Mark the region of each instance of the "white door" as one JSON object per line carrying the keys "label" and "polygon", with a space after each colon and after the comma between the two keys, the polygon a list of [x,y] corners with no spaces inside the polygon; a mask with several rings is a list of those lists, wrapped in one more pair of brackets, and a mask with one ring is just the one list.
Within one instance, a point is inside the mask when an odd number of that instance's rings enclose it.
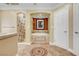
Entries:
{"label": "white door", "polygon": [[79,4],[74,4],[73,9],[74,7],[73,11],[74,13],[72,14],[74,14],[73,27],[74,31],[73,32],[73,44],[74,52],[75,50],[78,54],[79,52]]}
{"label": "white door", "polygon": [[68,7],[66,5],[65,7],[59,10],[54,12],[54,40],[57,46],[58,44],[60,47],[67,48],[68,46],[67,47],[68,43],[67,37],[68,29],[68,24],[67,26],[68,20]]}

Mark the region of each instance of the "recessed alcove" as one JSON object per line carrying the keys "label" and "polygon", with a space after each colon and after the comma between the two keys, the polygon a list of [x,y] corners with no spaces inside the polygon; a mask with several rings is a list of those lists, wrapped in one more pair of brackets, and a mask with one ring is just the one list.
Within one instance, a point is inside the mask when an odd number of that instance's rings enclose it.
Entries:
{"label": "recessed alcove", "polygon": [[32,35],[31,40],[32,44],[37,43],[42,44],[42,43],[46,44],[44,43],[49,43],[49,26],[50,14],[48,13],[41,12],[37,12],[35,13],[31,13],[30,17],[31,15],[31,28],[32,30],[31,31]]}

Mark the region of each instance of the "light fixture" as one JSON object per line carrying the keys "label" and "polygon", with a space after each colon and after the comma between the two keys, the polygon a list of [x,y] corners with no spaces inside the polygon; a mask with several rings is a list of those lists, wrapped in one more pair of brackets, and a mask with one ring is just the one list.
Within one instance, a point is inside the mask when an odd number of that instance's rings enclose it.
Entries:
{"label": "light fixture", "polygon": [[33,3],[33,5],[37,5],[37,3]]}
{"label": "light fixture", "polygon": [[6,3],[6,5],[19,5],[19,3]]}

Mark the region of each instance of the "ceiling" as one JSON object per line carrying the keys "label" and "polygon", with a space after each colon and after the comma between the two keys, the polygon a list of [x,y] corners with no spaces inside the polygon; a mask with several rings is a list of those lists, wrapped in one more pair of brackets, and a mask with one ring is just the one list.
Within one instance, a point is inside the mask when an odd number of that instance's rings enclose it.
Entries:
{"label": "ceiling", "polygon": [[54,9],[59,7],[60,6],[64,4],[65,3],[0,3],[0,10],[13,10],[24,9],[22,10],[31,9],[53,9],[54,11]]}

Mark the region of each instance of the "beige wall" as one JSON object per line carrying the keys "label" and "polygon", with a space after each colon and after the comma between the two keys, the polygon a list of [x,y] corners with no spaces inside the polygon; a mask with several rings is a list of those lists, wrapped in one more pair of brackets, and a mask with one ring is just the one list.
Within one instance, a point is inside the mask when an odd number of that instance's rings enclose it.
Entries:
{"label": "beige wall", "polygon": [[17,27],[16,29],[17,21],[16,23],[17,19],[17,12],[15,11],[7,10],[3,10],[5,11],[0,11],[1,13],[1,18],[0,16],[1,20],[1,32],[16,32],[16,31]]}
{"label": "beige wall", "polygon": [[3,33],[10,32],[17,32],[17,13],[21,12],[25,12],[21,10],[0,10],[0,14],[1,26],[1,32],[5,32]]}

